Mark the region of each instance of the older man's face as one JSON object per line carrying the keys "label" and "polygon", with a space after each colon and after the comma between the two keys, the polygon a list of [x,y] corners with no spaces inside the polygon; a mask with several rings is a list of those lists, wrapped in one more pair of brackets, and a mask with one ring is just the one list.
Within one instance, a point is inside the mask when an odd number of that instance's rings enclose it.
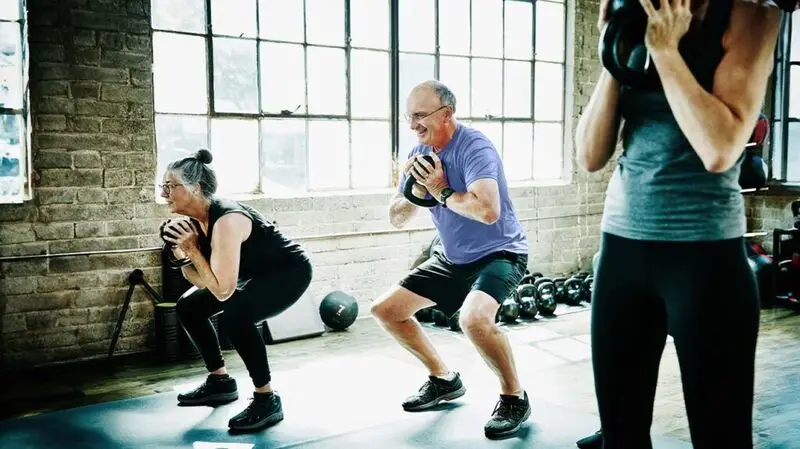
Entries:
{"label": "older man's face", "polygon": [[409,124],[410,129],[416,132],[419,142],[426,145],[434,145],[438,140],[442,129],[449,118],[450,110],[447,106],[441,104],[439,97],[432,89],[426,88],[419,88],[412,91],[408,98],[406,108],[406,118]]}

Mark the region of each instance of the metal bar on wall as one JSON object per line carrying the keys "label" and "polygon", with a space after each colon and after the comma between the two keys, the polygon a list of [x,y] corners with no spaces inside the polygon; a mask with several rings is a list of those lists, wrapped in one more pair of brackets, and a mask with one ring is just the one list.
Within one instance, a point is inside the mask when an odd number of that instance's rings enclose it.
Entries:
{"label": "metal bar on wall", "polygon": [[[392,158],[395,164],[399,164],[399,119],[400,115],[399,110],[399,0],[390,0],[390,63],[391,69],[390,73],[391,85],[391,112]],[[396,178],[394,175],[392,183]]]}

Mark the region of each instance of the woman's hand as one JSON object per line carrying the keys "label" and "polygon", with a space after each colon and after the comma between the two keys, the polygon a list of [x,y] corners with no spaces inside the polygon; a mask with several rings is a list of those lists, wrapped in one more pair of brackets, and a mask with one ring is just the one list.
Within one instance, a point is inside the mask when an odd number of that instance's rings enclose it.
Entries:
{"label": "woman's hand", "polygon": [[184,254],[187,255],[198,248],[198,238],[199,234],[193,223],[187,219],[176,219],[169,222],[166,226],[166,232],[163,237],[165,241],[172,243]]}
{"label": "woman's hand", "polygon": [[692,20],[691,0],[661,0],[660,8],[656,9],[651,0],[639,0],[648,17],[645,39],[646,46],[651,54],[670,49],[677,49],[680,41],[688,31]]}

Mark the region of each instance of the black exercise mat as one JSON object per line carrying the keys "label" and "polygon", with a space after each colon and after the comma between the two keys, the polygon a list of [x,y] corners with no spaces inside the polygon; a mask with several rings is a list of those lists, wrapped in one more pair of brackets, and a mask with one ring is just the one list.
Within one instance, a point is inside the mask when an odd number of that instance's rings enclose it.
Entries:
{"label": "black exercise mat", "polygon": [[[431,411],[406,414],[399,405],[402,399],[419,386],[421,372],[418,367],[387,358],[369,357],[351,357],[307,365],[289,372],[277,373],[273,383],[284,401],[285,420],[270,428],[251,434],[231,434],[226,427],[228,419],[246,406],[251,385],[247,377],[237,373],[241,398],[234,403],[218,407],[178,407],[174,391],[137,398],[58,411],[36,416],[0,422],[0,447],[19,449],[72,448],[90,449],[153,448],[231,449],[326,448],[402,449],[423,448],[534,448],[541,449],[573,448],[576,440],[594,432],[598,426],[596,417],[531,398],[533,414],[519,435],[508,440],[494,441],[484,438],[483,427],[497,398],[492,385],[471,385],[466,396]],[[690,448],[688,444],[655,437],[656,449]],[[191,384],[175,388],[184,390]]]}

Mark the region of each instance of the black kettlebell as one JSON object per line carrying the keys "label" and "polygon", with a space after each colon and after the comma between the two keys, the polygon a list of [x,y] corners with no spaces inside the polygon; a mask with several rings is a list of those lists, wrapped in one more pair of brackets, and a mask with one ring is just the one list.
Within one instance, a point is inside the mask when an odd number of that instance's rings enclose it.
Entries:
{"label": "black kettlebell", "polygon": [[[440,204],[434,197],[421,199],[413,195],[412,191],[413,185],[417,182],[414,177],[409,175],[406,180],[404,187],[404,195],[407,200],[413,204],[423,207],[430,208]],[[424,155],[423,157],[429,164],[434,165],[434,159],[429,155]]]}
{"label": "black kettlebell", "polygon": [[[649,90],[658,90],[661,85],[659,77],[653,64],[648,64],[649,57],[644,41],[648,18],[639,0],[611,0],[608,15],[608,21],[601,34],[600,45],[600,54],[602,63],[612,76],[622,84],[630,87]],[[654,7],[659,8],[660,0],[653,0]]]}

